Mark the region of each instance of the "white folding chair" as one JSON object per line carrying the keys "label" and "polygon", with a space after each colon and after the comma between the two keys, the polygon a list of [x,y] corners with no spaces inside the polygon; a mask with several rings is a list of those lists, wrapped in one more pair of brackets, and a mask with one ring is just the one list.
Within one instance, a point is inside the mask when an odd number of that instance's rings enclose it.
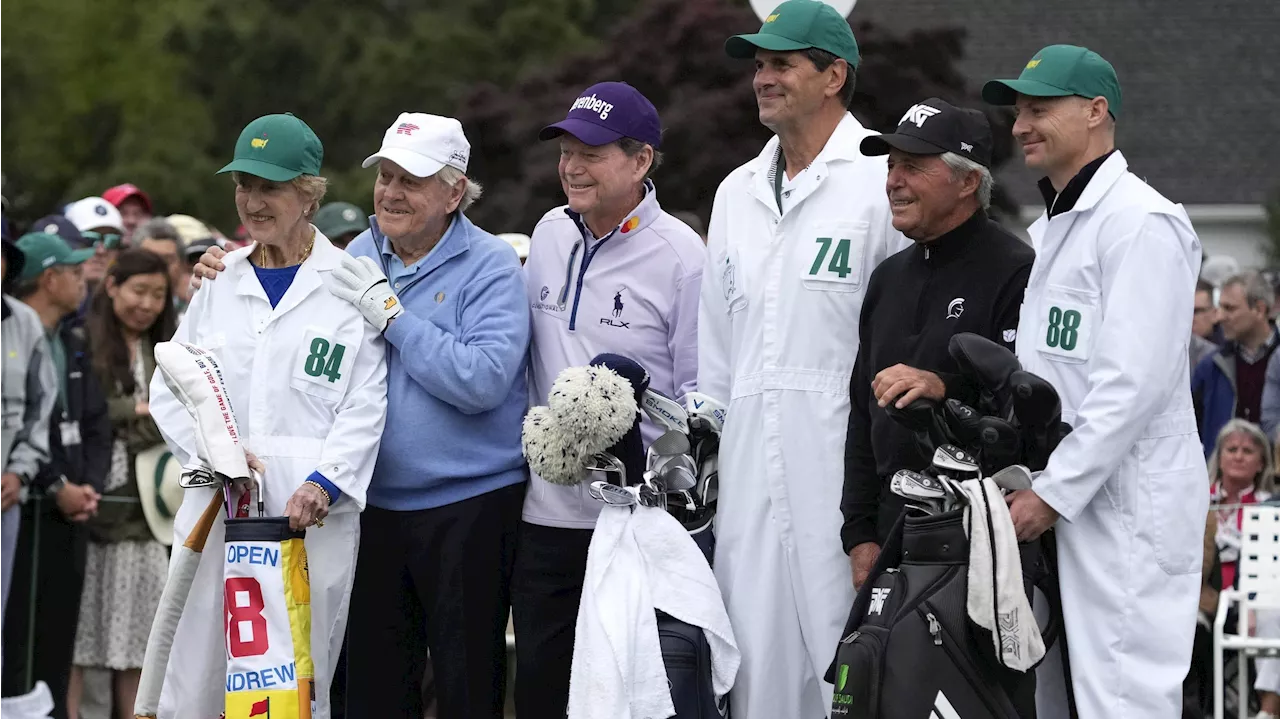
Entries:
{"label": "white folding chair", "polygon": [[[1243,508],[1242,543],[1237,568],[1237,589],[1224,588],[1220,594],[1213,630],[1214,650],[1214,719],[1224,719],[1224,650],[1235,650],[1238,664],[1238,702],[1240,719],[1247,719],[1248,699],[1250,693],[1248,663],[1249,658],[1280,656],[1280,637],[1249,637],[1249,615],[1259,609],[1280,611],[1280,506],[1248,505]],[[1237,608],[1237,634],[1229,635],[1224,632],[1228,611],[1233,603]]]}

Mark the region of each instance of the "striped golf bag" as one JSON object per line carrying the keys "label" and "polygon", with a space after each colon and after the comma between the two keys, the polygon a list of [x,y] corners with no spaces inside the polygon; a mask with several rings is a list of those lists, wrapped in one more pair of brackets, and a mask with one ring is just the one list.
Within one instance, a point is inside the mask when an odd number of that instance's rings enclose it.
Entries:
{"label": "striped golf bag", "polygon": [[314,670],[310,650],[311,622],[308,565],[303,531],[292,531],[287,517],[245,517],[226,520],[225,545],[226,560],[224,596],[227,662],[225,706],[225,719],[311,719],[315,703]]}

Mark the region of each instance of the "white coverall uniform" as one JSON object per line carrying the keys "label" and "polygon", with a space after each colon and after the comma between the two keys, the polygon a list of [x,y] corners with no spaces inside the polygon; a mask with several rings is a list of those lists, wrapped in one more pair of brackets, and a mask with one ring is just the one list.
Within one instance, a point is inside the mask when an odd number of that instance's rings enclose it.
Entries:
{"label": "white coverall uniform", "polygon": [[[274,310],[248,260],[250,247],[227,254],[225,271],[198,290],[174,338],[215,352],[222,365],[224,385],[246,447],[264,462],[265,515],[283,516],[287,501],[314,471],[319,471],[342,492],[323,525],[305,529],[311,591],[311,654],[314,661],[317,719],[328,718],[330,682],[344,635],[359,538],[359,521],[385,422],[386,369],[384,341],[355,306],[330,294],[321,278],[339,266],[343,253],[317,231],[313,251]],[[159,719],[214,719],[223,711],[226,669],[223,594],[223,512],[211,531],[174,639],[159,708]],[[151,412],[172,451],[184,464],[196,460],[193,421],[156,372],[151,383]],[[175,520],[175,546],[182,544],[216,490],[188,489]],[[314,339],[323,338],[329,347],[321,363],[309,357],[321,346]]]}
{"label": "white coverall uniform", "polygon": [[[1071,210],[1052,217],[1043,216],[1029,228],[1036,255],[1020,316],[1016,345],[1022,367],[1050,381],[1060,394],[1064,420],[1075,428],[1054,451],[1045,471],[1033,482],[1036,493],[1062,516],[1056,527],[1060,564],[1060,582],[1075,698],[1081,718],[1172,719],[1181,715],[1181,685],[1188,669],[1196,621],[1208,484],[1187,378],[1194,288],[1201,261],[1201,245],[1185,212],[1128,171],[1124,157],[1117,151],[1104,161]],[[1039,668],[1038,710],[1041,717],[1066,716],[1061,665],[1051,658]]]}
{"label": "white coverall uniform", "polygon": [[773,183],[779,140],[773,137],[758,157],[733,171],[718,188],[711,219],[699,317],[699,389],[729,405],[721,449],[715,569],[743,658],[731,698],[735,719],[827,716],[834,689],[821,679],[835,652],[853,597],[850,567],[840,541],[843,460],[849,409],[849,380],[858,348],[859,318],[867,280],[877,264],[910,243],[893,228],[885,191],[886,159],[861,155],[858,143],[872,133],[847,114],[810,166],[780,186],[784,211],[780,214]]}

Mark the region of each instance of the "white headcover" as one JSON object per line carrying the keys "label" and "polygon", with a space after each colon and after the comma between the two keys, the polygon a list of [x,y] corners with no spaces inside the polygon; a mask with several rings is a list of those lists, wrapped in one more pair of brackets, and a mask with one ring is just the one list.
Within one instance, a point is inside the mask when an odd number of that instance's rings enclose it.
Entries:
{"label": "white headcover", "polygon": [[165,383],[192,416],[196,429],[197,454],[202,463],[223,479],[247,479],[250,474],[235,416],[229,398],[225,392],[218,358],[211,352],[191,344],[176,342],[165,342],[156,345],[154,352],[156,363]]}

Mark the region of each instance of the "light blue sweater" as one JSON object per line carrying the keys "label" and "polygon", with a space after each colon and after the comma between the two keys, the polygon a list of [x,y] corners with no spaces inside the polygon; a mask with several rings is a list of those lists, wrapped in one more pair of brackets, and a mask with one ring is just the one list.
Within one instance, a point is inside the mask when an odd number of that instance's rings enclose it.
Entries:
{"label": "light blue sweater", "polygon": [[386,426],[367,500],[369,505],[384,509],[407,511],[441,507],[527,480],[527,472],[521,449],[521,422],[527,408],[526,359],[530,336],[530,313],[521,265],[512,247],[457,214],[442,239],[422,261],[404,270],[375,222],[348,246],[349,254],[373,258],[389,277],[406,311],[388,327],[388,409]]}

